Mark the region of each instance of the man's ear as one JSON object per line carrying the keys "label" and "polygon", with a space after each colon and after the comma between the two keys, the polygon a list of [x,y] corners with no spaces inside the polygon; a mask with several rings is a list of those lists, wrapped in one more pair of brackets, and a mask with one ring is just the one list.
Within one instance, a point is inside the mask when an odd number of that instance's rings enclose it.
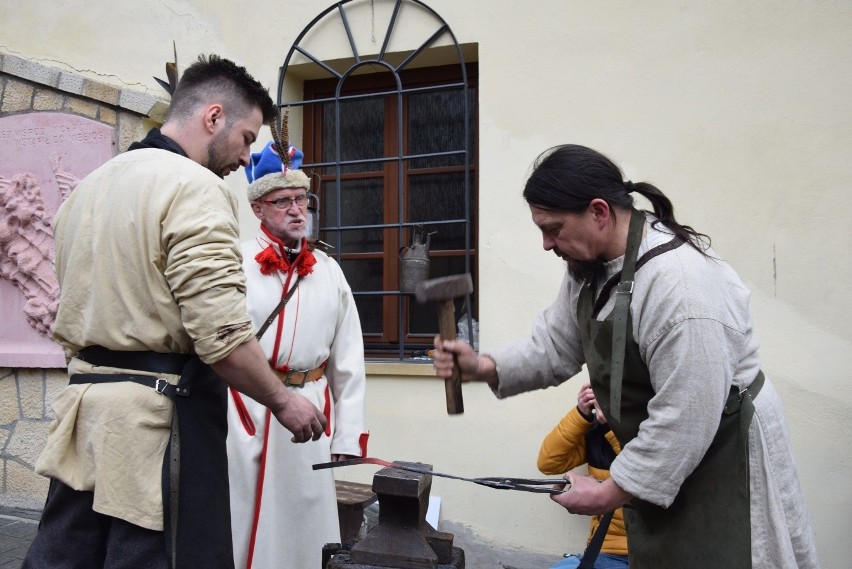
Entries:
{"label": "man's ear", "polygon": [[608,203],[604,200],[600,198],[595,198],[588,204],[588,210],[594,217],[595,222],[602,225],[609,221],[611,215],[611,211]]}
{"label": "man's ear", "polygon": [[224,125],[224,114],[222,105],[218,103],[213,103],[207,107],[204,116],[204,123],[207,131],[212,134]]}
{"label": "man's ear", "polygon": [[249,203],[253,212],[257,218],[262,220],[263,219],[262,210],[262,204],[256,201],[254,201]]}

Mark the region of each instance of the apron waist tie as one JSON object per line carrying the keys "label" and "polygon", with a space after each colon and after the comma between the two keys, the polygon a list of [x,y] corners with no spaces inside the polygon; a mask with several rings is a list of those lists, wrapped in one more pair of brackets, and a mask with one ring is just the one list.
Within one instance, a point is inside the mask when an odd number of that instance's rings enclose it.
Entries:
{"label": "apron waist tie", "polygon": [[189,397],[189,388],[185,387],[181,387],[171,384],[165,379],[152,376],[147,376],[124,373],[98,374],[89,373],[71,375],[69,379],[69,384],[91,384],[104,383],[131,382],[152,388],[158,393],[166,396],[173,400],[175,396]]}
{"label": "apron waist tie", "polygon": [[151,351],[115,351],[97,345],[84,348],[79,351],[77,358],[93,365],[136,370],[154,373],[163,373],[175,375],[180,375],[184,367],[194,356],[189,354],[169,353],[163,353]]}

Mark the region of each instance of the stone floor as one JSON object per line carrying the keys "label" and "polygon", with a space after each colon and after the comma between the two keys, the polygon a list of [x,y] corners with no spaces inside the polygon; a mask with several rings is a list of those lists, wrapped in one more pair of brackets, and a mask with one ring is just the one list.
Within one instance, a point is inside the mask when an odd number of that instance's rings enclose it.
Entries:
{"label": "stone floor", "polygon": [[25,554],[37,530],[39,516],[39,512],[12,509],[0,506],[0,569],[20,569]]}
{"label": "stone floor", "polygon": [[504,545],[486,542],[463,525],[442,521],[440,531],[451,532],[454,536],[454,545],[462,548],[465,552],[465,569],[545,569],[560,559],[560,554],[548,554],[508,547]]}

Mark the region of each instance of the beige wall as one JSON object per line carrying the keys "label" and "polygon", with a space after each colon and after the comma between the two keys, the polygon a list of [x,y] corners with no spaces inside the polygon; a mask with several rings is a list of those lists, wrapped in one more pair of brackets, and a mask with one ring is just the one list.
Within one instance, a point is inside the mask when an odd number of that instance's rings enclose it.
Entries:
{"label": "beige wall", "polygon": [[[547,0],[524,4],[499,0],[432,0],[427,3],[446,19],[462,43],[478,43],[480,100],[480,212],[481,342],[485,349],[527,331],[536,312],[554,295],[562,270],[557,258],[544,253],[519,192],[535,155],[555,143],[576,142],[604,151],[623,166],[628,177],[655,183],[673,199],[679,218],[713,237],[718,252],[735,267],[751,290],[764,370],[776,383],[784,399],[803,487],[812,512],[823,568],[847,567],[852,544],[845,536],[852,496],[845,469],[852,457],[843,440],[828,440],[849,429],[852,398],[852,336],[846,324],[852,310],[852,207],[847,196],[852,173],[852,72],[852,5],[848,2],[719,2]],[[175,39],[181,65],[200,52],[216,51],[246,64],[264,82],[275,87],[278,68],[296,35],[326,3],[306,0],[285,3],[259,0],[247,14],[234,2],[169,1],[153,4],[122,0],[93,7],[91,2],[33,2],[0,4],[1,51],[159,95],[152,75],[162,76]],[[573,403],[580,378],[558,388],[497,402],[481,385],[465,387],[466,413],[459,418],[445,415],[442,386],[436,380],[372,377],[369,386],[371,454],[385,458],[426,461],[441,470],[470,475],[536,475],[534,462],[540,439]],[[432,493],[443,498],[442,518],[462,523],[500,546],[556,552],[581,545],[586,519],[567,515],[544,497],[494,491],[436,479]],[[357,40],[369,46],[372,20],[359,15]],[[354,479],[370,480],[368,466],[340,473]],[[238,173],[229,181],[238,192],[246,186]],[[252,217],[244,217],[246,231],[254,230]],[[374,28],[381,34],[385,27],[380,15]],[[376,0],[376,13],[387,3]]]}

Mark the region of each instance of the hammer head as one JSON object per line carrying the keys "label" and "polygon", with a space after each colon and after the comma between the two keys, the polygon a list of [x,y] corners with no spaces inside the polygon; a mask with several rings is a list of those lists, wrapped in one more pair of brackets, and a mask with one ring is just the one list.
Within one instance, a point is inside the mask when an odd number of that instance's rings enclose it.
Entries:
{"label": "hammer head", "polygon": [[455,275],[422,281],[416,285],[415,295],[418,302],[423,303],[430,301],[438,301],[447,300],[463,296],[473,291],[471,274],[467,273]]}

